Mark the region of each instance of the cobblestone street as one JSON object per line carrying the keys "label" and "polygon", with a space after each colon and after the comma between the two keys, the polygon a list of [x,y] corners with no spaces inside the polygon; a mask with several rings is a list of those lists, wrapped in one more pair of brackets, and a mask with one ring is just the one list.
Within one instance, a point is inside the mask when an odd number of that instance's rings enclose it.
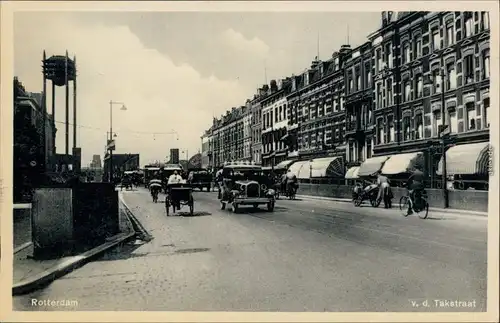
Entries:
{"label": "cobblestone street", "polygon": [[[30,295],[14,298],[14,307],[18,310],[126,310],[279,311],[484,311],[486,290],[486,219],[481,217],[468,217],[440,216],[441,220],[421,220],[415,217],[405,218],[382,209],[362,208],[354,211],[351,204],[316,201],[278,201],[275,213],[249,211],[239,214],[220,210],[215,193],[195,193],[195,216],[166,216],[163,203],[153,204],[146,190],[123,192],[124,198],[131,210],[155,239],[146,244],[130,244],[118,249],[58,280],[45,289]],[[79,301],[78,305],[61,308],[30,306],[31,299],[57,299],[61,298]],[[475,306],[464,309],[434,306],[434,300],[458,300],[475,302]],[[426,300],[432,304],[428,307],[417,305]]]}

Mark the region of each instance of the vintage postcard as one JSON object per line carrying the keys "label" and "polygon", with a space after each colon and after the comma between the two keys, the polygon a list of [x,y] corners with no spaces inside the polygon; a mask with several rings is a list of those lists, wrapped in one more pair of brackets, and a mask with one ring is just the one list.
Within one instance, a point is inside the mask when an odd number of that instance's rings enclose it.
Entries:
{"label": "vintage postcard", "polygon": [[9,321],[157,321],[495,321],[498,317],[498,3],[493,1],[375,2],[21,2],[2,2],[1,174],[2,190],[2,300],[2,318]]}

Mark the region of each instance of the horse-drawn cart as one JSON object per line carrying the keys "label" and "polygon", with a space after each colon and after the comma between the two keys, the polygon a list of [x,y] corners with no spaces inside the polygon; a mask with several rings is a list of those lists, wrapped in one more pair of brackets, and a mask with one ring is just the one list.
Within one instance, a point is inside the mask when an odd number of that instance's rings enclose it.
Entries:
{"label": "horse-drawn cart", "polygon": [[189,205],[190,215],[193,215],[194,207],[194,201],[192,193],[192,187],[187,184],[171,184],[167,186],[167,195],[165,201],[165,205],[167,216],[169,216],[169,210],[172,206],[172,213],[175,213],[176,210],[179,211],[183,205]]}

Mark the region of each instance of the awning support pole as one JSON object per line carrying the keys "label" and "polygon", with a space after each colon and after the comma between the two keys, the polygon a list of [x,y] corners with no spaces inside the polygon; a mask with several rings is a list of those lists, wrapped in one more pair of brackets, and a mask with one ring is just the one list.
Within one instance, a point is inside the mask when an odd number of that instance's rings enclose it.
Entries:
{"label": "awning support pole", "polygon": [[446,148],[445,142],[445,138],[443,138],[442,141],[442,151],[443,169],[442,184],[443,194],[444,204],[444,208],[448,208],[449,206],[449,201],[447,185],[447,164],[445,147]]}

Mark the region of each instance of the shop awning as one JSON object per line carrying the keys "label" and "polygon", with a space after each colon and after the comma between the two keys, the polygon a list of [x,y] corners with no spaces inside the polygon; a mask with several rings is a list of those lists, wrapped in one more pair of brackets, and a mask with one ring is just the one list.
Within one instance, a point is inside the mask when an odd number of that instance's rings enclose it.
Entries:
{"label": "shop awning", "polygon": [[311,162],[309,161],[305,161],[298,174],[297,173],[297,178],[300,179],[310,179],[311,171]]}
{"label": "shop awning", "polygon": [[413,152],[415,153],[410,153],[393,155],[385,162],[382,168],[382,174],[387,175],[393,175],[405,173],[410,172],[414,169],[414,167],[418,165],[423,168],[424,164],[424,154],[421,152]]}
{"label": "shop awning", "polygon": [[293,160],[287,160],[283,161],[279,163],[274,167],[277,169],[286,169],[295,161]]}
{"label": "shop awning", "polygon": [[309,179],[310,177],[310,161],[299,161],[292,164],[289,169],[292,173],[296,175],[298,179]]}
{"label": "shop awning", "polygon": [[345,179],[358,179],[358,173],[360,168],[359,166],[355,166],[350,168],[346,171]]}
{"label": "shop awning", "polygon": [[372,176],[379,171],[380,171],[384,164],[390,156],[381,156],[377,157],[373,157],[368,159],[364,162],[362,163],[358,172],[358,176],[362,177],[363,176]]}
{"label": "shop awning", "polygon": [[315,178],[324,177],[344,177],[344,166],[342,157],[330,157],[313,159],[310,165],[311,167],[310,171],[311,173],[311,177]]}
{"label": "shop awning", "polygon": [[[446,153],[447,165],[447,175],[457,175],[488,174],[489,160],[489,142],[481,142],[483,143],[465,144],[454,146],[448,149]],[[437,174],[442,175],[443,160],[441,159],[438,166]]]}

